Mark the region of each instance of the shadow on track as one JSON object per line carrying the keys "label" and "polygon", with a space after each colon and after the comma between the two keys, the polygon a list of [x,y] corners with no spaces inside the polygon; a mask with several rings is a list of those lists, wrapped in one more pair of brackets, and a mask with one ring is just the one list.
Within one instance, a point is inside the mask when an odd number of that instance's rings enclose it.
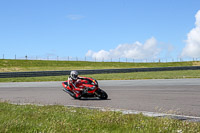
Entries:
{"label": "shadow on track", "polygon": [[99,101],[112,100],[110,99],[102,99],[94,97],[89,98],[88,96],[88,98],[84,97],[80,99],[73,99],[75,100],[88,101]]}

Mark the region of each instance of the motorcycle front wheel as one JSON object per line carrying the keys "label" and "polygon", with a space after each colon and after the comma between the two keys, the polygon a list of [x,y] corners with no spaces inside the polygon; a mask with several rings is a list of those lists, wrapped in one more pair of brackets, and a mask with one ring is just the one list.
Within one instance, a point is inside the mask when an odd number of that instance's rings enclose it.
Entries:
{"label": "motorcycle front wheel", "polygon": [[97,93],[99,98],[101,99],[105,99],[104,100],[108,98],[108,96],[106,92],[100,89],[98,89]]}

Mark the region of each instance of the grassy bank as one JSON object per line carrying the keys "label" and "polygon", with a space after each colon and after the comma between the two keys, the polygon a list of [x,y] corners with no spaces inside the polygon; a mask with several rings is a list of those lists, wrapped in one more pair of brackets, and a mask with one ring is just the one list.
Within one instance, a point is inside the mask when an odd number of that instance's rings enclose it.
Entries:
{"label": "grassy bank", "polygon": [[[172,79],[189,78],[200,78],[200,70],[185,70],[181,71],[166,71],[148,72],[142,72],[126,73],[122,73],[104,74],[99,74],[83,75],[79,75],[82,76],[91,77],[96,79],[99,80],[127,80],[144,79]],[[37,82],[44,81],[63,81],[67,80],[67,75],[65,76],[53,76],[39,77],[35,77],[17,78],[2,78],[1,77],[0,82],[28,82],[39,81]]]}
{"label": "grassy bank", "polygon": [[[64,70],[97,69],[107,69],[128,68],[138,68],[159,67],[167,67],[188,66],[196,66],[200,65],[200,62],[189,62],[157,63],[136,63],[114,62],[99,62],[67,61],[52,61],[30,60],[8,60],[0,59],[0,72],[13,72],[18,71],[16,72],[25,71],[39,71]],[[166,79],[187,78],[200,78],[200,71],[198,70],[189,70],[185,71],[172,71],[150,72],[146,72],[128,73],[120,74],[122,73],[108,74],[100,74],[82,75],[84,76],[96,78],[98,80],[120,80],[141,79]],[[0,82],[20,82],[41,81],[63,81],[67,79],[67,75],[65,76],[58,76],[38,77],[16,78],[2,78],[1,77]]]}
{"label": "grassy bank", "polygon": [[193,133],[200,132],[200,123],[181,121],[166,118],[162,118],[146,117],[141,114],[137,115],[124,115],[118,112],[104,112],[97,110],[92,110],[81,108],[72,108],[61,106],[56,105],[52,106],[47,106],[25,105],[14,105],[6,103],[0,102],[0,132],[61,132],[90,132],[94,133],[95,132],[100,133],[105,132],[103,133],[112,132],[152,132],[156,133],[161,132],[172,132],[176,133],[189,132]]}
{"label": "grassy bank", "polygon": [[74,61],[51,61],[31,60],[10,60],[0,59],[0,72],[11,72],[30,71],[42,71],[61,70],[71,70],[90,69],[104,69],[123,68],[136,68],[155,67],[167,67],[186,66],[193,66],[200,65],[200,62],[186,62],[160,63],[136,63],[116,62],[100,62]]}

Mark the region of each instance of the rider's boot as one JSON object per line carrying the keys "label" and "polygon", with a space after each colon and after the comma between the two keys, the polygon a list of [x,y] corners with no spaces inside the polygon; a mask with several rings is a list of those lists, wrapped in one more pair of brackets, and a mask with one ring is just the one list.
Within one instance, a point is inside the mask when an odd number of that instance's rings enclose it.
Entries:
{"label": "rider's boot", "polygon": [[80,99],[82,95],[81,94],[80,92],[73,92],[75,93],[75,97],[76,99]]}

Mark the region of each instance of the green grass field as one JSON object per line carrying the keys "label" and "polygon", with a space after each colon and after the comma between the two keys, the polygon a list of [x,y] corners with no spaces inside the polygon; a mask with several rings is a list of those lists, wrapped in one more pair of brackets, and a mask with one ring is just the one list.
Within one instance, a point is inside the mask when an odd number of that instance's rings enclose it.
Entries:
{"label": "green grass field", "polygon": [[141,133],[169,133],[167,132],[174,133],[195,133],[200,132],[200,123],[189,122],[170,119],[166,118],[162,118],[146,117],[141,114],[135,115],[133,114],[125,115],[119,112],[102,111],[91,109],[66,107],[58,105],[45,106],[27,105],[17,105],[9,104],[4,102],[0,102],[0,132],[13,132],[17,133],[28,132],[42,132],[40,133],[49,132],[47,133],[54,132],[65,132],[69,133],[80,132],[88,133],[86,132],[97,133],[130,133],[128,132],[136,133],[134,132]]}
{"label": "green grass field", "polygon": [[[37,71],[58,70],[78,70],[83,69],[81,70],[88,69],[107,69],[128,68],[138,68],[159,67],[166,67],[187,66],[196,66],[200,65],[200,62],[184,62],[162,63],[136,63],[114,62],[94,62],[72,61],[51,61],[29,60],[5,60],[1,59],[0,62],[0,72],[31,71]],[[200,70],[188,70],[186,71],[172,71],[144,72],[126,73],[102,74],[80,75],[83,76],[92,77],[98,80],[122,80],[143,79],[167,79],[188,78],[200,78]],[[42,81],[63,81],[67,79],[67,75],[65,76],[59,76],[37,77],[15,78],[2,78],[1,77],[0,82],[21,82]]]}
{"label": "green grass field", "polygon": [[[143,72],[125,73],[121,73],[103,74],[97,74],[83,75],[79,75],[82,76],[91,77],[96,79],[99,80],[129,80],[146,79],[174,79],[191,78],[200,78],[200,70],[185,70],[181,71],[166,71],[148,72]],[[2,78],[1,77],[0,82],[30,82],[53,81],[63,81],[67,80],[67,75],[65,76],[51,76],[37,77],[11,78]]]}
{"label": "green grass field", "polygon": [[30,71],[37,71],[64,70],[78,70],[83,69],[81,70],[90,69],[104,69],[123,68],[139,68],[158,67],[167,67],[186,66],[193,66],[200,65],[200,62],[183,62],[163,63],[135,63],[115,62],[97,62],[69,61],[51,61],[31,60],[10,60],[0,59],[0,72],[11,72]]}

